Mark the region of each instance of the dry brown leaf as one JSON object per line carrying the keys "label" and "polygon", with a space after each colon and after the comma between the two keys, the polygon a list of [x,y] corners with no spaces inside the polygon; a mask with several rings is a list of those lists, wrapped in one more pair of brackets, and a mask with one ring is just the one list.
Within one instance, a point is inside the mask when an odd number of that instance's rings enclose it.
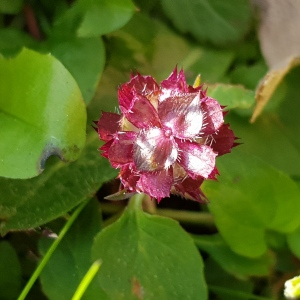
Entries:
{"label": "dry brown leaf", "polygon": [[291,59],[288,64],[284,65],[280,68],[274,69],[269,71],[261,81],[258,86],[256,90],[255,96],[256,104],[251,118],[251,122],[254,122],[261,113],[263,109],[270,99],[279,84],[286,74],[294,67],[300,64],[300,56]]}
{"label": "dry brown leaf", "polygon": [[259,7],[260,13],[259,37],[261,49],[270,69],[260,83],[256,91],[256,105],[250,122],[254,122],[270,99],[279,84],[286,74],[294,67],[300,64],[300,0],[252,0],[253,3]]}

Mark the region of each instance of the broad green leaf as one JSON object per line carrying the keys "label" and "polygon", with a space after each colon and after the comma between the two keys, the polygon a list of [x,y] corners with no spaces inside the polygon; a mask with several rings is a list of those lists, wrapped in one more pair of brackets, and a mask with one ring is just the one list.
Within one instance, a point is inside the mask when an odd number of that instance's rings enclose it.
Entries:
{"label": "broad green leaf", "polygon": [[79,36],[85,37],[106,34],[120,28],[127,23],[132,16],[135,10],[135,8],[131,0],[104,0],[97,2],[93,0],[78,0],[78,11],[87,7],[89,8],[86,10],[81,24],[77,32]]}
{"label": "broad green leaf", "polygon": [[85,103],[88,104],[93,97],[105,64],[105,50],[101,38],[97,37],[90,38],[75,38],[59,42],[53,41],[49,49],[53,55],[63,63],[63,64],[69,71],[77,82],[82,93]]}
{"label": "broad green leaf", "polygon": [[15,178],[27,178],[37,176],[44,168],[45,162],[50,155],[57,155],[67,162],[78,158],[85,142],[86,111],[80,91],[74,79],[61,63],[49,54],[43,55],[28,49],[24,49],[15,59],[8,59],[0,58],[0,141],[0,176]]}
{"label": "broad green leaf", "polygon": [[[250,280],[246,281],[245,279],[239,279],[235,276],[233,276],[224,271],[214,260],[209,257],[205,261],[205,275],[206,281],[208,285],[209,291],[214,295],[218,295],[218,300],[241,300],[250,299],[252,298],[239,295],[241,292],[245,294],[251,295],[253,288],[253,284]],[[229,289],[233,292],[229,296],[227,292]],[[218,289],[214,288],[217,287]]]}
{"label": "broad green leaf", "polygon": [[287,235],[287,240],[289,247],[293,253],[296,257],[300,258],[300,227],[293,232]]}
{"label": "broad green leaf", "polygon": [[263,77],[267,71],[267,67],[264,62],[260,61],[259,62],[253,65],[247,66],[249,65],[241,64],[237,65],[235,69],[231,72],[230,77],[233,83],[236,84],[241,84],[245,86],[246,88],[250,89],[255,90],[259,82]]}
{"label": "broad green leaf", "polygon": [[257,258],[251,258],[239,255],[232,251],[219,234],[214,235],[198,236],[194,235],[192,236],[196,245],[199,249],[204,251],[208,253],[225,271],[237,277],[242,278],[246,278],[250,276],[261,276],[268,275],[275,262],[273,257],[271,253],[267,253]]}
{"label": "broad green leaf", "polygon": [[233,109],[237,108],[242,109],[249,109],[254,103],[254,91],[248,90],[244,88],[244,87],[240,85],[219,84],[215,84],[211,86],[210,84],[207,92],[208,96],[212,97],[218,100],[221,105],[226,106],[226,109]]}
{"label": "broad green leaf", "polygon": [[25,47],[29,47],[35,45],[37,42],[31,37],[27,34],[19,30],[12,28],[1,28],[0,31],[0,50],[1,54],[5,57],[10,57],[15,56],[25,45]]}
{"label": "broad green leaf", "polygon": [[66,36],[71,33],[75,34],[80,37],[93,37],[106,34],[120,28],[126,24],[132,16],[135,10],[133,3],[129,0],[104,0],[100,1],[88,0],[78,0],[63,14],[57,18],[55,22],[54,33],[55,35]]}
{"label": "broad green leaf", "polygon": [[162,7],[164,11],[169,17],[177,28],[184,33],[189,32],[198,40],[202,42],[207,41],[214,44],[221,45],[237,42],[247,33],[251,24],[251,17],[252,13],[249,1],[245,0],[233,0],[229,1],[217,0],[192,0],[182,1],[162,0]]}
{"label": "broad green leaf", "polygon": [[93,260],[99,259],[103,262],[96,278],[100,286],[108,295],[112,299],[153,299],[207,299],[206,286],[203,275],[203,265],[202,260],[192,240],[174,220],[146,214],[137,206],[135,202],[131,201],[121,218],[113,224],[101,231],[96,237],[92,252]]}
{"label": "broad green leaf", "polygon": [[6,234],[9,230],[24,229],[40,226],[66,213],[81,202],[91,197],[105,181],[109,180],[116,176],[116,171],[110,167],[106,159],[102,158],[97,150],[99,146],[98,135],[93,132],[88,137],[86,146],[80,158],[75,162],[67,164],[61,162],[53,159],[47,168],[39,177],[26,180],[16,180],[1,178],[0,183],[1,198],[0,199],[0,217],[3,221],[0,225],[0,230],[1,234]]}
{"label": "broad green leaf", "polygon": [[[84,209],[61,242],[41,274],[40,278],[42,286],[44,292],[50,300],[53,299],[67,300],[71,299],[77,287],[92,263],[91,256],[91,249],[93,242],[94,236],[100,231],[101,215],[98,202],[96,200],[92,200]],[[93,299],[105,299],[99,287],[91,285],[86,291],[82,299],[92,300]],[[53,238],[45,238],[40,241],[40,251],[44,256],[53,241]]]}
{"label": "broad green leaf", "polygon": [[23,0],[12,0],[14,1],[8,0],[0,0],[0,12],[6,14],[17,14],[22,8],[23,4]]}
{"label": "broad green leaf", "polygon": [[138,70],[141,74],[153,76],[158,82],[168,77],[176,65],[184,68],[188,81],[192,84],[196,76],[200,73],[202,77],[203,82],[215,82],[223,77],[230,66],[234,58],[234,52],[229,50],[222,50],[217,51],[212,49],[198,46],[189,42],[181,36],[173,32],[161,22],[153,20],[142,14],[136,14],[123,28],[109,35],[108,44],[108,50],[110,54],[108,58],[108,64],[120,70],[129,74],[129,70]]}
{"label": "broad green leaf", "polygon": [[247,119],[239,117],[232,113],[228,114],[227,118],[235,132],[236,136],[242,138],[243,148],[247,153],[256,155],[286,173],[292,176],[300,177],[300,140],[298,137],[300,130],[299,116],[300,112],[300,108],[297,99],[300,92],[299,78],[300,74],[300,68],[296,68],[288,74],[277,90],[272,99],[273,107],[269,107],[269,111],[265,113],[252,124]]}
{"label": "broad green leaf", "polygon": [[202,47],[197,47],[194,49],[192,49],[188,56],[183,60],[182,64],[185,70],[187,66],[187,74],[194,72],[194,78],[198,74],[200,74],[204,84],[207,83],[214,83],[219,82],[223,80],[226,73],[230,67],[235,57],[234,51],[230,50],[218,50]]}
{"label": "broad green leaf", "polygon": [[265,237],[265,233],[268,229],[284,233],[293,232],[300,224],[299,213],[300,207],[300,191],[296,183],[283,173],[254,156],[235,150],[234,153],[218,158],[218,168],[221,175],[218,177],[218,181],[207,181],[203,186],[203,190],[211,202],[208,207],[214,216],[216,224],[223,238],[233,251],[241,255],[254,258],[262,255],[266,252],[267,248]]}
{"label": "broad green leaf", "polygon": [[[244,151],[250,154],[258,156],[275,167],[290,175],[300,175],[300,169],[299,150],[296,146],[297,139],[289,139],[288,132],[276,114],[264,114],[264,118],[259,118],[255,123],[251,124],[248,119],[238,116],[231,112],[226,118],[230,123],[237,137],[241,137],[242,146]],[[296,127],[292,130],[296,135]],[[272,150],[276,148],[276,151]]]}
{"label": "broad green leaf", "polygon": [[1,241],[0,244],[0,298],[7,300],[12,300],[16,299],[20,291],[22,274],[21,273],[21,267],[18,259],[17,254],[13,247],[6,241]]}

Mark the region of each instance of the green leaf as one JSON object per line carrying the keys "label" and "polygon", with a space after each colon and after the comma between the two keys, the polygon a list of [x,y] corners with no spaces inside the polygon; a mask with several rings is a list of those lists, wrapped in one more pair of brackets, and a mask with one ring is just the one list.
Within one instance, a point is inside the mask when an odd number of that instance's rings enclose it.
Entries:
{"label": "green leaf", "polygon": [[266,252],[267,248],[265,237],[265,233],[268,229],[284,233],[293,232],[300,224],[299,213],[300,207],[300,191],[296,183],[283,173],[274,168],[258,158],[237,150],[231,154],[219,158],[218,163],[218,169],[221,174],[217,181],[207,181],[203,186],[203,190],[211,202],[208,207],[214,216],[216,224],[223,238],[233,251],[241,255],[254,258],[262,255]]}
{"label": "green leaf", "polygon": [[[94,236],[100,231],[101,215],[98,201],[92,200],[84,209],[79,216],[59,245],[41,274],[40,278],[43,290],[49,299],[57,300],[55,299],[67,300],[71,299],[77,287],[92,263],[91,256],[91,249],[93,242]],[[101,291],[96,285],[91,285],[86,291],[82,299],[86,299],[90,300],[95,299],[105,299],[100,295]],[[45,238],[40,241],[39,249],[43,256],[54,240],[51,238]]]}
{"label": "green leaf", "polygon": [[[255,123],[250,124],[249,119],[238,116],[234,113],[230,113],[226,117],[237,136],[242,138],[241,142],[243,143],[243,150],[251,155],[255,155],[282,171],[290,175],[296,176],[300,176],[300,162],[299,157],[300,151],[300,147],[297,147],[297,138],[294,137],[299,133],[297,127],[293,127],[287,128],[278,117],[279,116],[272,113],[267,113],[262,117],[257,119]],[[295,135],[290,137],[289,129]]]}
{"label": "green leaf", "polygon": [[129,0],[104,0],[100,1],[88,0],[77,0],[73,6],[55,20],[54,34],[60,36],[64,35],[66,36],[71,33],[75,34],[79,37],[93,37],[106,34],[120,28],[127,23],[132,16],[135,10],[133,3]]}
{"label": "green leaf", "polygon": [[271,253],[267,253],[257,258],[251,258],[239,255],[232,251],[219,234],[214,235],[200,236],[193,235],[194,242],[199,249],[204,251],[208,253],[225,271],[237,277],[242,278],[253,276],[261,276],[268,275],[275,262],[273,257]]}
{"label": "green leaf", "polygon": [[96,90],[105,62],[105,51],[103,41],[98,37],[94,37],[90,38],[75,38],[63,41],[53,41],[49,49],[53,55],[63,63],[63,64],[69,71],[77,82],[81,91],[86,104],[90,102]]}
{"label": "green leaf", "polygon": [[192,85],[196,76],[200,73],[204,82],[215,82],[222,78],[232,63],[234,56],[234,52],[230,50],[217,51],[209,48],[195,46],[195,44],[189,43],[186,39],[172,31],[161,22],[152,19],[141,13],[136,15],[121,29],[109,35],[107,44],[110,55],[108,57],[108,64],[123,72],[127,72],[129,77],[129,70],[136,69],[142,74],[153,76],[158,81],[162,80],[168,77],[176,65],[184,68],[188,80]]}
{"label": "green leaf", "polygon": [[16,299],[20,291],[21,285],[21,267],[18,259],[17,254],[13,247],[6,241],[1,241],[0,244],[0,299],[11,300]]}
{"label": "green leaf", "polygon": [[0,225],[0,233],[4,234],[13,229],[25,229],[39,226],[56,218],[66,213],[83,201],[91,197],[105,181],[109,180],[116,176],[116,171],[110,167],[108,161],[100,156],[97,150],[99,146],[98,135],[92,132],[88,137],[86,146],[80,158],[75,162],[67,164],[61,162],[53,159],[43,174],[36,178],[25,180],[0,179],[0,194],[5,196],[0,198],[0,207],[1,205],[0,217],[3,221]]}
{"label": "green leaf", "polygon": [[293,232],[287,235],[287,240],[289,247],[294,255],[299,258],[300,258],[300,227]]}
{"label": "green leaf", "polygon": [[221,105],[226,106],[226,109],[233,109],[237,108],[244,109],[249,109],[254,103],[254,95],[255,95],[254,91],[248,90],[244,88],[244,87],[240,85],[218,84],[210,85],[207,92],[207,95],[214,98],[218,100]]}
{"label": "green leaf", "polygon": [[0,13],[9,14],[16,14],[21,11],[23,4],[23,0],[12,0],[14,1],[8,0],[0,0]]}
{"label": "green leaf", "polygon": [[232,71],[230,75],[231,79],[234,84],[243,84],[246,88],[250,89],[255,90],[260,81],[264,76],[267,73],[268,69],[264,61],[260,61],[257,63],[249,66],[244,64],[240,64],[236,66],[236,68]]}
{"label": "green leaf", "polygon": [[0,57],[0,126],[1,130],[0,135],[1,144],[0,149],[0,176],[15,178],[27,178],[35,176],[42,172],[45,162],[50,155],[58,155],[62,160],[71,161],[77,159],[84,145],[85,139],[86,113],[85,108],[80,91],[74,79],[61,63],[49,54],[43,55],[25,48],[16,58],[8,60]]}
{"label": "green leaf", "polygon": [[182,1],[162,0],[162,7],[164,11],[169,17],[177,28],[184,33],[188,32],[201,42],[207,41],[214,44],[221,45],[227,44],[239,41],[246,34],[250,27],[251,23],[251,17],[252,13],[249,1],[245,0],[233,0],[229,1],[217,0],[194,0]]}
{"label": "green leaf", "polygon": [[100,259],[103,263],[96,277],[99,284],[111,299],[179,299],[207,299],[207,292],[203,274],[203,265],[202,260],[192,240],[174,220],[146,214],[132,201],[120,219],[100,232],[96,237],[92,252],[93,260]]}
{"label": "green leaf", "polygon": [[118,29],[127,23],[132,16],[135,10],[135,8],[131,0],[103,0],[98,2],[93,0],[79,0],[77,8],[80,10],[88,7],[85,12],[82,22],[77,32],[78,36],[85,37],[93,36],[98,35],[103,35]]}
{"label": "green leaf", "polygon": [[5,57],[11,57],[16,55],[24,46],[27,47],[37,44],[37,42],[31,37],[27,34],[22,31],[12,28],[1,28],[0,31],[0,50],[1,54]]}
{"label": "green leaf", "polygon": [[[250,280],[246,281],[244,279],[240,279],[227,273],[212,259],[209,256],[205,261],[205,277],[208,285],[209,291],[213,293],[214,295],[218,295],[218,300],[240,300],[251,299],[250,297],[240,296],[240,292],[250,295],[252,294],[253,284]],[[229,290],[233,291],[231,295],[229,295],[225,292]],[[224,294],[222,288],[226,289]],[[215,287],[221,288],[219,290],[215,288]]]}

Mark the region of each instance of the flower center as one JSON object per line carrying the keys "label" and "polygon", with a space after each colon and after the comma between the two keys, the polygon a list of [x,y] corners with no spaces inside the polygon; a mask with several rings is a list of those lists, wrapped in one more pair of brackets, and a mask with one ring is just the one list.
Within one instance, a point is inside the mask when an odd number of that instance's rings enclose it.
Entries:
{"label": "flower center", "polygon": [[172,133],[171,129],[168,128],[164,130],[164,133],[165,137],[169,138],[172,134]]}

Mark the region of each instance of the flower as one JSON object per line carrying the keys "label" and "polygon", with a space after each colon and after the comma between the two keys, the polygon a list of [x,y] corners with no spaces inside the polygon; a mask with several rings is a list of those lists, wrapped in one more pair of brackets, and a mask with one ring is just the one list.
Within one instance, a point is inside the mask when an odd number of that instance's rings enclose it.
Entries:
{"label": "flower", "polygon": [[96,122],[99,136],[106,143],[100,148],[103,156],[107,158],[113,167],[120,169],[119,177],[121,181],[122,188],[130,192],[144,192],[159,201],[173,193],[201,202],[208,201],[199,187],[205,179],[214,179],[218,172],[215,163],[216,157],[229,152],[236,144],[236,138],[228,124],[224,124],[224,114],[223,109],[215,99],[208,97],[202,86],[188,86],[182,69],[179,73],[176,67],[171,75],[159,86],[152,76],[133,75],[129,82],[121,85],[118,90],[118,97],[121,114],[102,112],[100,120]]}

